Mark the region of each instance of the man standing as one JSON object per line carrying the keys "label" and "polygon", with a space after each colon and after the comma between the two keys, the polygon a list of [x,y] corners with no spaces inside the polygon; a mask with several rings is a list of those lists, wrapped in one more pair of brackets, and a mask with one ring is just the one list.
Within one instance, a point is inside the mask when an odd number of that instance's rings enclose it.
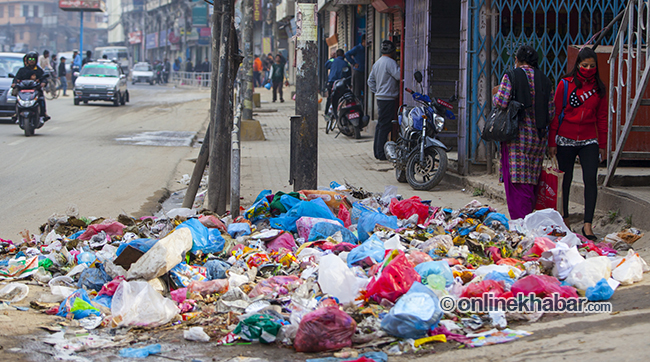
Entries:
{"label": "man standing", "polygon": [[366,79],[365,78],[365,57],[366,35],[364,34],[361,39],[361,43],[358,44],[345,54],[346,58],[353,68],[353,77],[352,81],[353,89],[353,93],[363,102],[362,94]]}
{"label": "man standing", "polygon": [[92,53],[89,49],[86,53],[86,58],[84,58],[81,64],[81,68],[82,67],[86,64],[90,62],[92,62],[91,55],[92,57]]}
{"label": "man standing", "polygon": [[271,77],[273,89],[273,102],[276,102],[277,97],[276,96],[279,92],[280,103],[284,102],[282,88],[284,80],[284,75],[285,61],[281,55],[277,54],[275,59],[275,63],[271,67]]}
{"label": "man standing", "polygon": [[393,42],[385,39],[381,44],[380,50],[382,55],[374,64],[368,79],[367,83],[371,92],[375,93],[377,99],[378,111],[378,122],[375,131],[374,142],[373,146],[375,159],[386,160],[386,156],[384,152],[384,146],[387,141],[388,135],[392,128],[392,121],[396,111],[399,94],[400,68],[394,58],[396,52],[396,48]]}
{"label": "man standing", "polygon": [[255,55],[255,57],[253,63],[253,79],[254,87],[260,87],[262,86],[261,73],[263,71],[263,67],[262,62],[259,56],[260,55]]}
{"label": "man standing", "polygon": [[79,72],[81,68],[82,64],[82,60],[78,50],[74,50],[73,53],[73,59],[71,69],[72,74],[71,75],[71,79],[72,85],[74,88],[74,84],[77,77],[75,76],[75,72]]}
{"label": "man standing", "polygon": [[60,63],[58,67],[58,76],[60,80],[60,84],[59,88],[63,90],[63,96],[67,96],[66,92],[67,90],[67,81],[66,77],[67,73],[65,68],[66,58],[62,56],[60,59]]}
{"label": "man standing", "polygon": [[[336,50],[336,58],[332,61],[328,61],[325,65],[326,69],[329,69],[328,81],[327,85],[328,95],[325,108],[325,112],[326,116],[329,112],[329,109],[332,102],[332,86],[334,82],[342,78],[343,69],[350,66],[344,59],[345,52],[341,49]],[[334,104],[333,107],[337,107]]]}
{"label": "man standing", "polygon": [[44,50],[42,55],[39,57],[38,62],[38,66],[42,69],[47,72],[52,70],[51,60],[49,57],[49,52],[48,50]]}

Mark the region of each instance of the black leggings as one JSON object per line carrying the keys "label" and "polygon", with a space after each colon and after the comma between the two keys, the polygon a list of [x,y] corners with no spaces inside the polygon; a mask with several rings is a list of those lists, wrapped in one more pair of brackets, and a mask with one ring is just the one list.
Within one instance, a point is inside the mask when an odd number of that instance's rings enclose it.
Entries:
{"label": "black leggings", "polygon": [[599,162],[599,148],[598,144],[589,144],[591,145],[577,147],[569,146],[557,146],[557,157],[559,169],[564,172],[563,187],[563,210],[565,218],[569,216],[568,206],[569,200],[569,196],[573,175],[574,167],[576,156],[579,156],[580,162],[582,169],[584,188],[584,206],[585,204],[584,219],[584,223],[592,223],[597,199],[597,175]]}

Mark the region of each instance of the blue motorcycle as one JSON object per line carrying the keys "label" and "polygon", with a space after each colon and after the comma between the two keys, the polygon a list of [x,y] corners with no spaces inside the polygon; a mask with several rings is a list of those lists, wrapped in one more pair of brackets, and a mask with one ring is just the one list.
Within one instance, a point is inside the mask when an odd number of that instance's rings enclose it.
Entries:
{"label": "blue motorcycle", "polygon": [[[448,102],[441,99],[431,99],[428,95],[405,88],[420,106],[414,107],[403,105],[399,108],[398,119],[393,123],[399,123],[399,132],[397,142],[390,141],[385,144],[384,149],[386,156],[394,165],[397,181],[402,183],[407,182],[414,190],[430,190],[442,180],[448,166],[447,153],[449,149],[436,137],[444,128],[445,118],[454,119],[453,107],[449,102],[454,102],[454,97]],[[422,73],[416,70],[414,77],[422,90]]]}

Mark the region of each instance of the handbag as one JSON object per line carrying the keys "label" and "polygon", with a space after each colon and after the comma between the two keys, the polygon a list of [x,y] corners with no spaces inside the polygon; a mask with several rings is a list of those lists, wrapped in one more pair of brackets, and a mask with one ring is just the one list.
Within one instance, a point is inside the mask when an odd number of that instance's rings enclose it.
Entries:
{"label": "handbag", "polygon": [[537,199],[535,207],[535,210],[541,210],[549,208],[562,212],[562,198],[563,196],[562,187],[564,172],[559,169],[556,157],[552,157],[549,162],[543,166],[537,189]]}
{"label": "handbag", "polygon": [[494,107],[487,118],[481,133],[482,140],[491,141],[496,141],[500,142],[509,141],[516,138],[519,134],[519,121],[521,118],[524,107],[525,108],[524,104],[515,100],[516,88],[515,90],[514,72],[507,73],[511,80],[513,90],[511,98],[508,104],[507,108]]}

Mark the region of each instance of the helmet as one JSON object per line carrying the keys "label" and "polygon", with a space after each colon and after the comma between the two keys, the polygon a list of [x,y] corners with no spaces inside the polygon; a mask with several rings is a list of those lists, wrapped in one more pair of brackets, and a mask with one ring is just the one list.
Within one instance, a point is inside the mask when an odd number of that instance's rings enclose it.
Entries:
{"label": "helmet", "polygon": [[380,48],[381,54],[390,54],[396,51],[396,47],[394,43],[393,42],[388,40],[384,40],[381,44],[381,50]]}
{"label": "helmet", "polygon": [[27,53],[26,53],[23,59],[26,63],[28,59],[33,59],[36,61],[38,60],[39,54],[39,53],[35,51],[31,51]]}

